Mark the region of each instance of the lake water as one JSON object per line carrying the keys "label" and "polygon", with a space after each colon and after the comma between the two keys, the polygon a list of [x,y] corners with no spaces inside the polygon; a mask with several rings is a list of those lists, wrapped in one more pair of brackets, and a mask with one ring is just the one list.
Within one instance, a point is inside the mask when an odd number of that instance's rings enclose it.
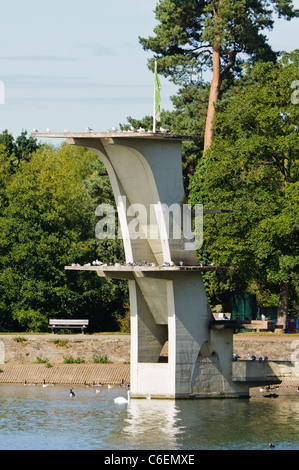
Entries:
{"label": "lake water", "polygon": [[278,450],[299,450],[299,392],[278,391],[279,396],[275,398],[265,398],[258,390],[251,399],[162,400],[132,399],[129,404],[117,405],[113,402],[116,396],[126,396],[126,389],[116,386],[110,389],[103,386],[98,394],[94,387],[73,386],[76,397],[69,398],[69,386],[60,385],[44,388],[40,385],[32,386],[9,384],[0,384],[0,450],[146,450],[268,450],[270,441]]}

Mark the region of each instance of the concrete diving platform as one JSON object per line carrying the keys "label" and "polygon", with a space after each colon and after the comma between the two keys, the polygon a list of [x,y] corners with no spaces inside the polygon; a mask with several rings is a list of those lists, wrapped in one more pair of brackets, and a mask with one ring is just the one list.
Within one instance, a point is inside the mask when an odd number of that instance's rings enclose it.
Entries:
{"label": "concrete diving platform", "polygon": [[69,266],[65,266],[65,270],[82,271],[91,271],[96,272],[98,276],[119,279],[133,279],[136,277],[162,277],[166,278],[174,274],[197,272],[224,271],[228,269],[226,267],[204,266],[149,266],[99,266],[89,265],[91,266],[83,265],[71,265]]}
{"label": "concrete diving platform", "polygon": [[[202,277],[205,272],[225,271],[226,267],[200,266],[198,255],[197,233],[189,222],[184,225],[184,217],[190,221],[192,216],[184,213],[186,197],[183,184],[182,165],[182,141],[195,141],[199,136],[182,136],[169,133],[135,132],[90,132],[79,133],[33,133],[32,138],[64,138],[70,144],[92,149],[104,164],[110,179],[118,212],[118,218],[124,246],[126,266],[93,266],[91,262],[84,266],[65,266],[66,271],[92,271],[101,277],[128,280],[130,297],[131,334],[130,381],[132,398],[146,396],[170,398],[219,397],[240,397],[249,395],[249,388],[253,382],[245,378],[256,377],[255,371],[249,375],[249,369],[237,374],[233,373],[233,368],[237,367],[233,361],[233,328],[210,328],[213,317]],[[169,343],[166,362],[159,362],[165,343]],[[134,214],[128,213],[127,206],[143,209]],[[180,215],[179,223],[170,208],[177,208]],[[156,266],[142,266],[142,259],[151,261]],[[202,212],[207,214],[225,211],[216,208]],[[268,378],[261,373],[260,380],[268,384]],[[190,228],[192,236],[184,231],[185,226]],[[141,236],[136,238],[137,223]],[[235,382],[235,376],[243,379]],[[169,210],[163,211],[166,206]]]}

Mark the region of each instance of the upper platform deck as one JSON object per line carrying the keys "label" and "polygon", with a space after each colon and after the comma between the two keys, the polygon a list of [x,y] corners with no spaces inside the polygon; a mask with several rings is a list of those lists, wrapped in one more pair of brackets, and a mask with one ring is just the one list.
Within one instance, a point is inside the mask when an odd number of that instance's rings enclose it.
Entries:
{"label": "upper platform deck", "polygon": [[160,140],[191,141],[195,141],[201,139],[201,136],[191,135],[183,135],[173,134],[169,132],[155,132],[157,133],[149,132],[128,131],[120,132],[122,131],[108,132],[97,132],[92,131],[88,132],[47,132],[43,133],[39,132],[35,132],[31,133],[31,137],[40,138],[52,138],[79,139],[104,139],[109,141],[109,139],[129,139],[143,139]]}

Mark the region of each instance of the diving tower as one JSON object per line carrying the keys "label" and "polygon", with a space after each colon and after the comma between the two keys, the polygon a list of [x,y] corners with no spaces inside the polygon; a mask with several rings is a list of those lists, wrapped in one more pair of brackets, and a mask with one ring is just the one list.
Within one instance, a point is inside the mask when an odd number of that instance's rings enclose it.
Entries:
{"label": "diving tower", "polygon": [[[233,397],[249,396],[249,387],[280,382],[274,375],[269,364],[254,364],[250,361],[233,362],[233,333],[237,323],[228,321],[217,323],[212,315],[201,274],[206,271],[221,271],[224,267],[200,265],[194,241],[174,236],[174,223],[166,233],[166,222],[163,207],[180,207],[182,215],[185,197],[182,174],[182,141],[195,140],[195,136],[181,136],[169,133],[131,132],[92,132],[68,133],[32,133],[35,138],[63,138],[70,144],[92,149],[102,161],[108,173],[116,202],[126,259],[126,266],[65,266],[67,270],[95,271],[97,275],[114,279],[126,279],[129,285],[131,321],[131,397],[144,397],[149,394],[154,398]],[[150,220],[138,213],[137,217],[142,237],[134,236],[132,225],[132,214],[126,210],[126,205],[137,208],[142,206],[147,214],[152,214]],[[168,348],[167,356],[160,354],[166,344]]]}

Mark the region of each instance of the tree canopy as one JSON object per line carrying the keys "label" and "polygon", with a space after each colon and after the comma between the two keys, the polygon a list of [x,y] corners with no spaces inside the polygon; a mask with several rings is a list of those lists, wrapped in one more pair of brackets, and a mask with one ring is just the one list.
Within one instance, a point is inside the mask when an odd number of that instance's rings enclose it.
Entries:
{"label": "tree canopy", "polygon": [[277,295],[277,303],[280,294],[279,321],[285,326],[289,295],[294,300],[298,295],[298,238],[299,228],[298,205],[299,186],[298,175],[299,143],[298,127],[299,107],[291,103],[292,83],[298,74],[299,50],[289,54],[285,53],[277,63],[258,63],[249,72],[242,84],[230,98],[218,103],[215,124],[215,134],[213,142],[209,150],[200,161],[191,184],[190,196],[193,203],[202,203],[207,207],[214,207],[234,210],[231,215],[219,216],[207,216],[204,222],[205,254],[218,264],[228,266],[228,274],[212,278],[210,286],[214,294],[226,291],[244,290],[258,291],[261,295],[268,290]]}
{"label": "tree canopy", "polygon": [[[72,147],[63,144],[59,149],[44,145],[31,154],[23,153],[27,158],[21,158],[17,168],[10,165],[15,159],[15,153],[0,147],[0,236],[0,329],[47,331],[48,318],[90,318],[90,330],[117,330],[117,318],[123,315],[127,292],[125,283],[103,280],[93,273],[85,273],[65,271],[64,266],[74,263],[84,264],[97,258],[107,262],[114,262],[124,256],[120,240],[97,240],[95,236],[96,217],[95,212],[98,203],[111,201],[112,193],[108,177],[103,166],[94,152],[82,148]],[[22,143],[24,135],[15,142]],[[8,132],[4,138],[9,141]]]}
{"label": "tree canopy", "polygon": [[[215,109],[214,105],[219,97],[221,85],[224,79],[230,76],[240,74],[241,70],[240,66],[244,60],[253,63],[257,61],[276,61],[277,53],[272,50],[263,31],[273,29],[273,12],[288,20],[299,16],[299,10],[294,9],[292,0],[212,0],[208,1],[198,0],[159,0],[155,10],[157,25],[154,29],[154,35],[147,38],[140,38],[140,42],[144,49],[153,51],[158,61],[158,71],[180,85],[188,83],[197,84],[201,82],[202,72],[207,69],[213,73],[208,104],[204,141],[206,150],[211,144],[213,124]],[[154,59],[149,59],[149,66],[152,70]]]}

